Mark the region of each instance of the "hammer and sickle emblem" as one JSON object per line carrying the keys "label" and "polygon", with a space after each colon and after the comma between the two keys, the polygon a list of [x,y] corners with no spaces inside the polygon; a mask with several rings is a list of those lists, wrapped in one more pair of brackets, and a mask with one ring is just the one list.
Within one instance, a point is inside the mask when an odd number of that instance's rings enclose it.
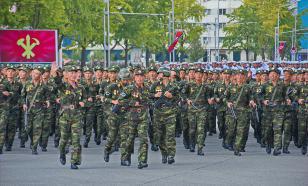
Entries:
{"label": "hammer and sickle emblem", "polygon": [[[24,38],[22,38],[17,41],[17,45],[22,47],[25,51],[22,53],[22,57],[26,57],[26,59],[30,59],[30,58],[35,56],[35,55],[32,51],[32,49],[36,46],[40,44],[39,40],[35,38],[31,38],[30,38],[29,34],[26,36],[26,43],[24,42],[25,40]],[[31,39],[35,40],[34,41],[31,45],[30,41],[31,43]]]}

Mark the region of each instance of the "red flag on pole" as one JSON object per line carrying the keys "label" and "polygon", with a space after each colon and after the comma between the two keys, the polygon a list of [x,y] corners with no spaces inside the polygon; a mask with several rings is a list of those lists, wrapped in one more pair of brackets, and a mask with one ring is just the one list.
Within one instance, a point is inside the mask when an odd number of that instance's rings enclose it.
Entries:
{"label": "red flag on pole", "polygon": [[279,54],[282,54],[283,50],[285,46],[286,41],[280,41],[279,44]]}
{"label": "red flag on pole", "polygon": [[174,41],[168,48],[168,53],[171,53],[172,52],[179,41],[179,39],[183,36],[183,32],[182,31],[178,31],[177,33],[176,31],[176,36]]}

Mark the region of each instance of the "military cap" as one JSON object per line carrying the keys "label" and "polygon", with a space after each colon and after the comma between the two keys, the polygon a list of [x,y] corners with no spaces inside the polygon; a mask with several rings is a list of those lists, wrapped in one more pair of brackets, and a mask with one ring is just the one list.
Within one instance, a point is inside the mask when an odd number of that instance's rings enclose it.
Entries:
{"label": "military cap", "polygon": [[134,72],[135,75],[144,75],[144,73],[145,73],[143,69],[136,69]]}
{"label": "military cap", "polygon": [[48,73],[51,69],[51,67],[49,66],[44,66],[43,68],[44,72],[48,71]]}
{"label": "military cap", "polygon": [[249,72],[245,69],[240,69],[236,72],[242,74],[247,74]]}
{"label": "military cap", "polygon": [[152,71],[158,72],[157,71],[157,67],[153,65],[149,66],[147,70],[149,71],[147,72]]}
{"label": "military cap", "polygon": [[27,72],[28,70],[28,68],[26,66],[22,65],[18,67],[18,70],[21,70]]}
{"label": "military cap", "polygon": [[163,73],[163,77],[170,77],[170,71],[166,70],[165,70],[161,73]]}
{"label": "military cap", "polygon": [[290,72],[292,75],[293,71],[291,68],[286,68],[282,71],[285,72]]}
{"label": "military cap", "polygon": [[160,67],[157,71],[157,73],[163,73],[165,71],[170,71],[165,67]]}
{"label": "military cap", "polygon": [[10,64],[11,65],[7,65],[6,68],[9,69],[15,70],[15,66]]}
{"label": "military cap", "polygon": [[65,71],[69,72],[78,71],[78,67],[77,69],[76,66],[66,66],[65,69]]}
{"label": "military cap", "polygon": [[93,72],[91,68],[87,66],[83,67],[83,72]]}
{"label": "military cap", "polygon": [[103,70],[103,67],[102,67],[98,65],[94,67],[94,71]]}
{"label": "military cap", "polygon": [[44,68],[41,66],[36,66],[32,69],[35,70],[37,70],[41,72],[42,73],[44,73]]}
{"label": "military cap", "polygon": [[269,71],[270,72],[277,72],[275,73],[280,74],[280,72],[278,68],[272,67],[274,68],[270,68]]}
{"label": "military cap", "polygon": [[231,74],[233,72],[229,69],[225,69],[224,71],[223,69],[223,73],[227,74]]}
{"label": "military cap", "polygon": [[109,66],[108,72],[119,72],[119,68],[115,65],[114,65],[110,67]]}
{"label": "military cap", "polygon": [[195,72],[199,72],[203,73],[205,71],[201,68],[197,68],[196,67]]}
{"label": "military cap", "polygon": [[131,78],[129,70],[126,68],[122,68],[119,72],[119,74],[118,75],[121,80],[127,80]]}

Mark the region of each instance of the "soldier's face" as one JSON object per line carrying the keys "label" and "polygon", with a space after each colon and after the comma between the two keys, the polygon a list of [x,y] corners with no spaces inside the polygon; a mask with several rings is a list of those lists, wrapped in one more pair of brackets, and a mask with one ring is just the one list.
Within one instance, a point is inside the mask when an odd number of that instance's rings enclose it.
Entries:
{"label": "soldier's face", "polygon": [[135,75],[134,79],[136,83],[136,84],[140,85],[144,83],[144,80],[146,78],[142,75]]}
{"label": "soldier's face", "polygon": [[196,72],[195,75],[195,80],[197,81],[201,81],[202,79],[203,73],[199,72]]}
{"label": "soldier's face", "polygon": [[7,79],[8,78],[13,78],[14,76],[15,71],[12,69],[8,69],[6,72]]}
{"label": "soldier's face", "polygon": [[194,79],[195,73],[195,71],[191,70],[190,70],[188,74],[188,75],[190,79]]}
{"label": "soldier's face", "polygon": [[218,78],[218,74],[216,73],[215,72],[212,76],[213,81],[214,80],[217,80]]}
{"label": "soldier's face", "polygon": [[96,72],[95,70],[95,77],[98,79],[102,78],[103,73],[102,72],[101,70],[97,70]]}
{"label": "soldier's face", "polygon": [[92,77],[92,73],[88,71],[84,73],[84,76],[86,80],[90,80]]}
{"label": "soldier's face", "polygon": [[271,81],[277,81],[279,77],[277,73],[275,72],[270,72],[269,77]]}
{"label": "soldier's face", "polygon": [[185,77],[185,71],[181,70],[179,73],[181,79],[184,79]]}
{"label": "soldier's face", "polygon": [[291,73],[287,71],[285,72],[284,73],[284,78],[286,81],[290,81],[291,79]]}
{"label": "soldier's face", "polygon": [[268,80],[268,75],[266,74],[262,74],[261,76],[261,80],[264,82]]}
{"label": "soldier's face", "polygon": [[113,81],[115,81],[117,78],[118,74],[115,72],[109,72],[109,76],[108,74],[110,80]]}
{"label": "soldier's face", "polygon": [[156,71],[149,71],[148,75],[149,79],[156,79],[157,75]]}
{"label": "soldier's face", "polygon": [[171,79],[174,79],[176,76],[176,72],[175,71],[171,71],[170,74]]}
{"label": "soldier's face", "polygon": [[44,72],[42,76],[42,78],[47,79],[49,78],[50,74],[49,72]]}
{"label": "soldier's face", "polygon": [[260,74],[256,74],[256,80],[258,83],[261,79],[261,75]]}
{"label": "soldier's face", "polygon": [[18,73],[19,78],[24,79],[26,78],[27,74],[24,70],[20,70]]}
{"label": "soldier's face", "polygon": [[74,71],[69,71],[67,74],[69,82],[70,81],[75,81],[78,79],[76,79],[78,75],[78,73]]}
{"label": "soldier's face", "polygon": [[33,80],[39,80],[41,75],[41,72],[39,70],[35,69],[33,71],[32,69],[31,76]]}

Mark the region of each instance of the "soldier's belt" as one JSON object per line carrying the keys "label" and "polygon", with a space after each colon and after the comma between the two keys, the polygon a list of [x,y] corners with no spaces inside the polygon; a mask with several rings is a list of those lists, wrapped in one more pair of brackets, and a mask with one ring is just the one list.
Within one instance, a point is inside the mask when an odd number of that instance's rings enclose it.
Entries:
{"label": "soldier's belt", "polygon": [[35,109],[46,108],[47,106],[47,104],[42,102],[36,102],[35,104],[34,102],[32,108]]}
{"label": "soldier's belt", "polygon": [[140,106],[142,107],[131,108],[130,111],[133,112],[141,113],[141,112],[146,110],[147,109],[149,108],[146,106]]}
{"label": "soldier's belt", "polygon": [[75,105],[63,105],[60,107],[64,110],[73,110],[77,108]]}

